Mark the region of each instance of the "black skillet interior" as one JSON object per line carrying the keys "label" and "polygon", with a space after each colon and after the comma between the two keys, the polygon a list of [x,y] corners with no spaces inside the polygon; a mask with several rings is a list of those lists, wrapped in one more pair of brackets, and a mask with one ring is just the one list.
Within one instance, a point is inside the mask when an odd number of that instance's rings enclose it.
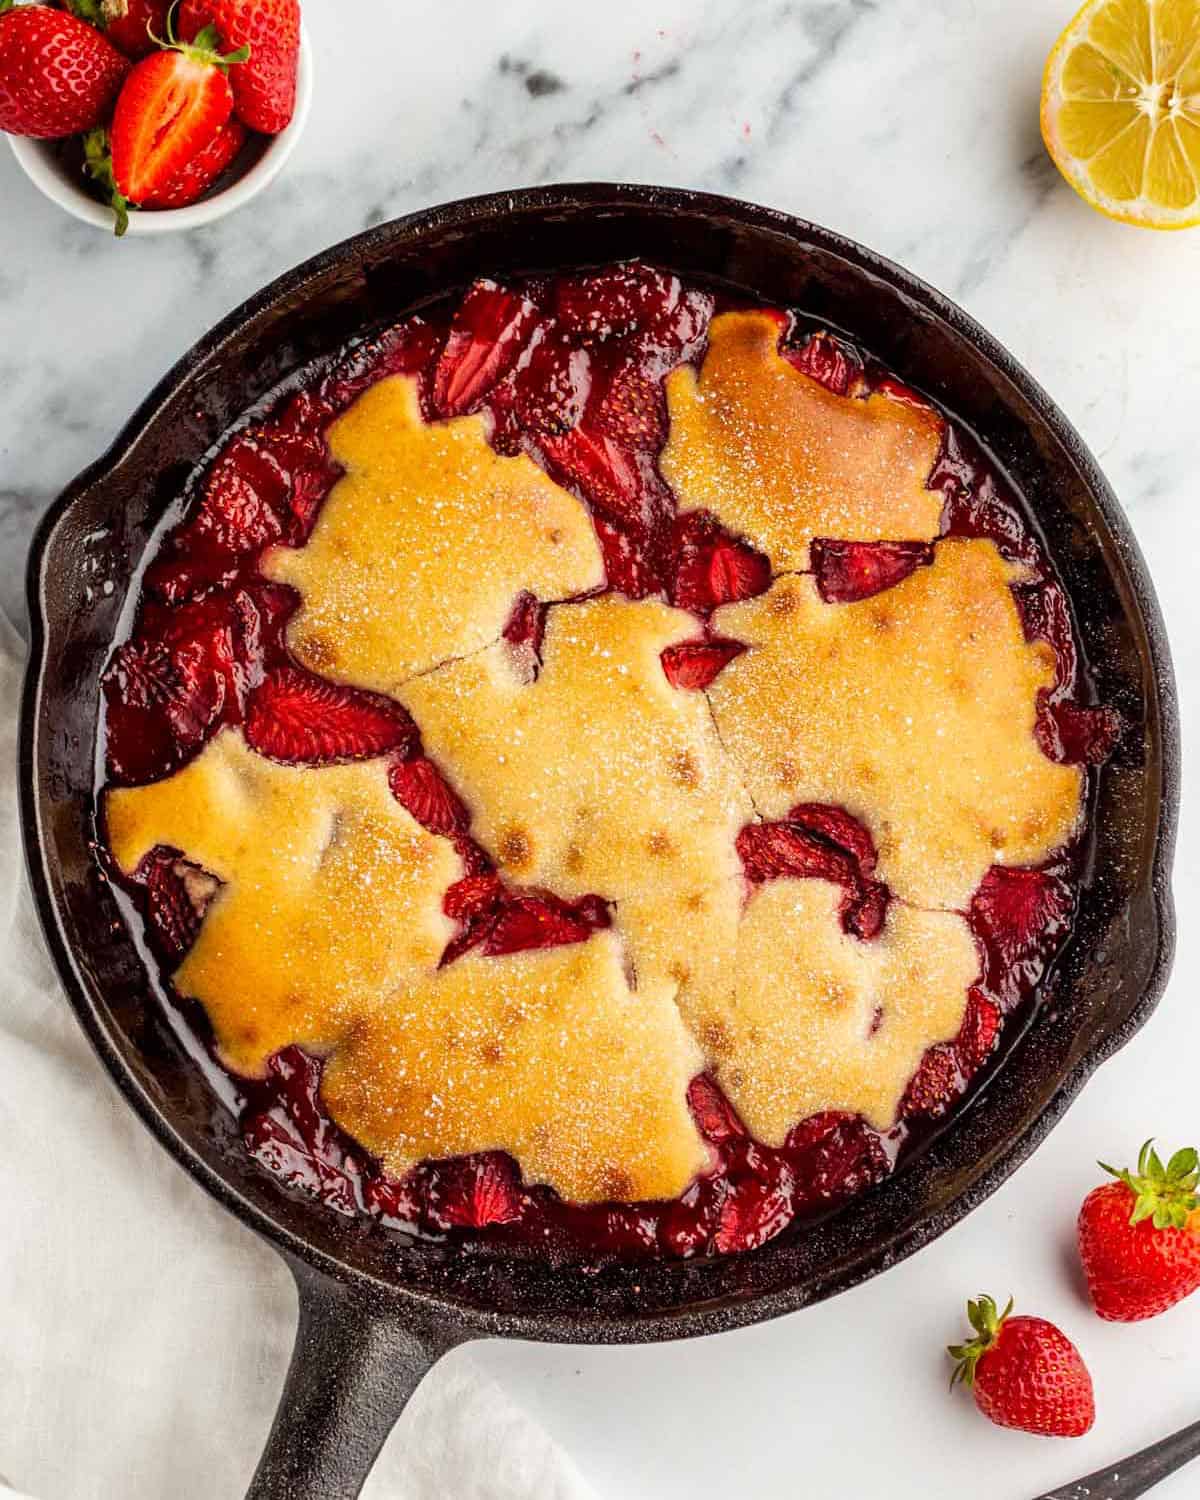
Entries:
{"label": "black skillet interior", "polygon": [[[21,775],[28,854],[38,905],[72,1004],[111,1074],[157,1137],[214,1195],[298,1262],[412,1316],[437,1313],[462,1331],[579,1340],[644,1340],[724,1329],[790,1310],[859,1282],[929,1241],[992,1191],[1043,1137],[1095,1065],[1133,1033],[1158,999],[1171,958],[1173,923],[1168,882],[1179,780],[1173,680],[1159,613],[1143,564],[1116,502],[1078,437],[1032,380],[954,305],[904,272],[826,230],[730,200],[668,190],[590,185],[525,191],[450,205],[378,228],[309,262],[260,293],[191,351],[148,400],[109,454],[74,483],[43,524],[29,565],[34,644],[25,705]],[[1032,1024],[980,1096],[890,1180],[824,1221],[784,1235],[755,1252],[714,1261],[583,1269],[483,1259],[411,1246],[289,1195],[251,1163],[163,1019],[146,969],[97,870],[88,834],[99,675],[148,535],[200,456],[238,414],[290,371],[374,324],[390,321],[475,276],[562,268],[633,256],[809,313],[842,329],[974,430],[1031,505],[1071,597],[1101,698],[1120,707],[1130,727],[1118,755],[1099,776],[1095,845],[1075,934]]]}

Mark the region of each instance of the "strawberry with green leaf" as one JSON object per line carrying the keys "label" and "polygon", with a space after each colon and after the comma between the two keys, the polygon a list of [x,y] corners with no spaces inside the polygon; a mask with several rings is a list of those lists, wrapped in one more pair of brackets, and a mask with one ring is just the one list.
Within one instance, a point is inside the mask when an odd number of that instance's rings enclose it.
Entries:
{"label": "strawberry with green leaf", "polygon": [[1082,1205],[1078,1222],[1078,1243],[1091,1299],[1098,1314],[1106,1320],[1127,1322],[1145,1319],[1163,1312],[1200,1287],[1200,1156],[1192,1147],[1179,1150],[1164,1164],[1148,1140],[1139,1155],[1136,1173],[1099,1164],[1117,1180],[1092,1190]]}
{"label": "strawberry with green leaf", "polygon": [[1075,1345],[1053,1324],[1042,1318],[1012,1315],[1012,1298],[1001,1313],[992,1297],[983,1295],[967,1304],[967,1315],[975,1337],[964,1343],[949,1346],[947,1351],[956,1362],[950,1389],[960,1382],[972,1391],[978,1409],[995,1424],[1044,1436],[1077,1437],[1089,1432],[1095,1420],[1094,1392],[1090,1375]]}
{"label": "strawberry with green leaf", "polygon": [[221,55],[216,31],[206,28],[190,43],[178,42],[170,33],[165,46],[134,66],[118,97],[110,132],[113,173],[118,190],[129,202],[151,206],[170,196],[174,183],[196,158],[208,151],[229,121],[233,111],[233,97],[228,71],[248,58],[248,48]]}

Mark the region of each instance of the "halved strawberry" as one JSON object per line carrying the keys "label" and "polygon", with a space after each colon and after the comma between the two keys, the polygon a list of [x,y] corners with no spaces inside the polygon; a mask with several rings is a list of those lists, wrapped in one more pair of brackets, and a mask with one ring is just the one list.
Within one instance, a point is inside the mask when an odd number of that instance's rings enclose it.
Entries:
{"label": "halved strawberry", "polygon": [[438,1163],[430,1172],[431,1184],[427,1202],[430,1220],[438,1228],[460,1227],[477,1228],[516,1221],[522,1216],[527,1201],[511,1158],[499,1152],[490,1152]]}
{"label": "halved strawberry", "polygon": [[861,358],[853,347],[826,331],[817,331],[797,345],[783,344],[780,352],[796,368],[840,396],[846,396],[860,384],[864,372]]}
{"label": "halved strawberry", "polygon": [[542,949],[586,940],[598,925],[607,925],[607,911],[603,922],[598,922],[596,908],[569,904],[548,895],[516,897],[504,905],[484,940],[484,952],[491,956],[535,949]]}
{"label": "halved strawberry", "polygon": [[992,866],[977,889],[968,912],[968,921],[985,949],[984,976],[987,988],[1009,1003],[1037,982],[1045,966],[1045,957],[1066,935],[1074,905],[1073,889],[1059,873],[1047,868],[1012,868]]}
{"label": "halved strawberry", "polygon": [[859,1116],[828,1110],[802,1122],[790,1132],[785,1144],[803,1201],[811,1205],[839,1201],[857,1194],[889,1174],[891,1159],[879,1134]]}
{"label": "halved strawberry", "polygon": [[714,638],[700,641],[680,643],[663,649],[661,659],[664,673],[673,686],[681,689],[700,690],[707,688],[725,666],[745,650],[744,644],[733,640]]}
{"label": "halved strawberry", "polygon": [[186,206],[198,200],[218,181],[239,154],[247,138],[246,129],[239,120],[231,117],[217,132],[205,147],[198,151],[168,183],[143,196],[141,207],[156,209],[173,209]]}
{"label": "halved strawberry", "polygon": [[792,1221],[794,1184],[790,1170],[779,1158],[768,1162],[764,1159],[757,1173],[731,1181],[719,1209],[713,1239],[714,1247],[725,1254],[756,1248],[780,1233]]}
{"label": "halved strawberry", "polygon": [[746,542],[735,539],[707,512],[690,512],[675,519],[673,535],[674,575],[670,591],[671,603],[705,616],[720,605],[761,594],[771,585],[770,561]]}
{"label": "halved strawberry", "polygon": [[591,360],[587,351],[564,343],[551,326],[542,324],[511,378],[515,417],[522,428],[536,433],[561,434],[573,428],[582,416],[591,384]]}
{"label": "halved strawberry", "polygon": [[478,280],[471,287],[457,309],[449,335],[433,375],[433,403],[439,415],[447,418],[477,410],[494,386],[512,370],[531,337],[538,320],[538,308],[526,298],[506,290],[490,280]]}
{"label": "halved strawberry", "polygon": [[412,746],[417,734],[405,710],[390,701],[328,681],[289,664],[268,674],[251,696],[246,712],[245,733],[248,743],[261,754],[290,763],[317,764],[369,758]]}
{"label": "halved strawberry", "polygon": [[451,789],[434,764],[422,755],[396,763],[389,771],[389,784],[393,794],[415,819],[430,832],[446,835],[465,832],[469,824],[469,814],[461,801]]}
{"label": "halved strawberry", "polygon": [[810,554],[818,591],[825,603],[849,603],[870,597],[900,582],[919,567],[932,563],[935,554],[931,544],[916,542],[853,542],[818,538],[810,544]]}
{"label": "halved strawberry", "polygon": [[662,447],[667,435],[667,413],[662,381],[653,379],[636,365],[621,363],[614,369],[597,375],[593,389],[593,399],[588,421],[598,432],[624,447],[655,453]]}
{"label": "halved strawberry", "polygon": [[217,34],[208,28],[197,35],[194,44],[173,43],[135,65],[118,96],[110,132],[113,171],[119,192],[129,201],[142,204],[167,191],[198,154],[206,150],[233,113],[233,95],[226,69],[245,60],[245,50],[222,56],[217,51]]}
{"label": "halved strawberry", "polygon": [[898,1109],[901,1119],[923,1114],[933,1118],[940,1117],[961,1094],[964,1086],[964,1078],[953,1046],[947,1042],[929,1048],[924,1054],[916,1072],[910,1080]]}
{"label": "halved strawberry", "polygon": [[1061,763],[1098,765],[1108,758],[1120,738],[1123,722],[1119,714],[1108,706],[1091,707],[1068,701],[1054,703],[1044,702],[1040,704],[1035,729],[1036,738],[1044,755]]}
{"label": "halved strawberry", "polygon": [[707,1140],[721,1144],[733,1139],[745,1137],[746,1133],[732,1106],[719,1086],[709,1074],[701,1073],[692,1079],[687,1092],[688,1105],[698,1130]]}

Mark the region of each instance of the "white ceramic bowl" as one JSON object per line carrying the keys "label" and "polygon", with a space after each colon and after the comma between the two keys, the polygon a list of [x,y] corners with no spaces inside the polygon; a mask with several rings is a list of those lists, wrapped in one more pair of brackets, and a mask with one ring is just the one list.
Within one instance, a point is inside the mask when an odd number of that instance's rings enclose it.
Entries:
{"label": "white ceramic bowl", "polygon": [[[195,228],[212,223],[239,208],[265,189],[281,171],[302,134],[311,106],[313,78],[312,50],[305,27],[301,31],[295,112],[287,128],[276,137],[266,138],[262,154],[252,166],[223,190],[186,207],[164,210],[130,211],[127,236],[157,235]],[[75,217],[111,234],[114,227],[113,211],[93,197],[63,166],[55,150],[55,142],[9,135],[8,140],[17,159],[28,177],[46,196]]]}

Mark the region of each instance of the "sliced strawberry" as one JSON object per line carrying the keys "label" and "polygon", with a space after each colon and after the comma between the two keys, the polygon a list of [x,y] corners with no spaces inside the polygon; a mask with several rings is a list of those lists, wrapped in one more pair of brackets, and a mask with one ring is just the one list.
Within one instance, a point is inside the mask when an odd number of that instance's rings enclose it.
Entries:
{"label": "sliced strawberry", "polygon": [[448,888],[443,899],[443,912],[452,919],[467,922],[496,910],[504,895],[504,890],[498,875],[493,871],[463,877]]}
{"label": "sliced strawberry", "polygon": [[243,1122],[243,1138],[249,1153],[269,1171],[290,1186],[300,1188],[336,1211],[351,1217],[365,1205],[362,1164],[332,1122],[319,1101],[322,1064],[295,1046],[284,1049],[267,1061],[267,1087],[250,1085],[253,1098],[262,1091],[271,1102],[262,1111],[249,1114]]}
{"label": "sliced strawberry", "polygon": [[770,561],[748,544],[732,536],[707,512],[690,512],[676,519],[673,537],[674,575],[669,597],[676,606],[704,615],[721,605],[761,594],[770,586],[771,578]]}
{"label": "sliced strawberry", "polygon": [[726,665],[745,650],[745,645],[737,641],[714,638],[701,641],[680,643],[663,649],[661,659],[664,673],[673,686],[682,689],[701,690],[709,686]]}
{"label": "sliced strawberry", "polygon": [[546,605],[530,592],[522,591],[514,602],[513,608],[503,630],[503,637],[510,645],[526,647],[536,655],[540,653],[544,632],[547,609]]}
{"label": "sliced strawberry", "polygon": [[851,542],[828,539],[815,539],[809,548],[818,591],[825,603],[849,603],[870,597],[902,581],[919,567],[932,563],[935,554],[932,545],[918,542]]}
{"label": "sliced strawberry", "polygon": [[484,940],[484,952],[491,956],[535,949],[542,949],[586,940],[599,925],[607,925],[607,910],[603,922],[598,922],[596,908],[569,904],[547,895],[517,897],[505,904]]}
{"label": "sliced strawberry", "polygon": [[248,689],[256,687],[268,669],[285,664],[287,659],[285,636],[287,624],[298,605],[299,597],[291,588],[256,578],[237,590],[231,598],[238,625],[235,634],[235,653]]}
{"label": "sliced strawberry", "polygon": [[590,274],[558,280],[555,293],[555,313],[563,328],[583,343],[596,344],[637,335],[644,347],[679,358],[686,357],[696,350],[706,331],[713,304],[709,295],[684,288],[677,277],[635,261]]}
{"label": "sliced strawberry", "polygon": [[179,44],[155,52],[133,67],[118,96],[110,132],[113,172],[119,192],[131,202],[143,204],[166,192],[198,155],[206,150],[233,113],[233,95],[226,69],[242,60],[239,53],[223,57],[215,51],[216,35],[206,30],[198,34],[195,45]]}
{"label": "sliced strawberry", "polygon": [[852,897],[842,910],[843,925],[846,931],[864,941],[870,941],[879,935],[885,926],[891,895],[889,888],[881,882],[870,881],[863,886],[861,894]]}
{"label": "sliced strawberry", "polygon": [[716,1219],[724,1194],[723,1184],[718,1190],[711,1180],[702,1179],[693,1183],[679,1199],[665,1206],[661,1216],[659,1234],[661,1247],[671,1256],[685,1258],[700,1254],[708,1250],[716,1224]]}
{"label": "sliced strawberry", "polygon": [[1036,723],[1036,737],[1043,754],[1059,763],[1099,765],[1109,757],[1120,738],[1123,722],[1119,714],[1107,706],[1091,707],[1068,701],[1054,703],[1041,703]]}
{"label": "sliced strawberry", "polygon": [[1031,582],[1012,585],[1013,596],[1017,605],[1026,639],[1046,641],[1054,648],[1056,667],[1055,689],[1069,694],[1074,688],[1077,666],[1075,640],[1069,605],[1064,591],[1056,580],[1042,577]]}
{"label": "sliced strawberry", "polygon": [[598,433],[627,448],[655,453],[662,447],[667,435],[667,412],[662,382],[651,378],[638,366],[623,363],[596,378],[589,422]]}
{"label": "sliced strawberry", "polygon": [[550,435],[566,433],[577,424],[583,413],[591,383],[591,360],[587,351],[567,345],[549,326],[544,326],[533,340],[512,377],[515,418],[523,430]]}
{"label": "sliced strawberry", "polygon": [[850,854],[862,875],[869,875],[875,870],[877,855],[872,835],[863,823],[842,807],[818,803],[800,803],[790,809],[787,818],[788,822],[799,826]]}
{"label": "sliced strawberry", "polygon": [[517,597],[502,633],[504,639],[512,649],[514,666],[523,680],[531,683],[536,680],[541,667],[541,649],[548,607],[526,590]]}
{"label": "sliced strawberry", "polygon": [[436,767],[424,756],[395,763],[389,771],[389,784],[393,794],[415,819],[430,832],[445,835],[465,832],[469,822],[469,814],[460,800],[450,788]]}
{"label": "sliced strawberry", "polygon": [[820,331],[811,335],[798,345],[783,344],[781,351],[794,367],[840,396],[846,396],[858,387],[863,378],[863,362],[854,348],[826,331]]}
{"label": "sliced strawberry", "polygon": [[745,1130],[728,1100],[714,1079],[709,1074],[698,1074],[689,1084],[687,1096],[689,1107],[698,1130],[707,1140],[720,1144],[746,1135]]}
{"label": "sliced strawberry", "polygon": [[637,453],[621,446],[599,432],[578,424],[566,434],[541,437],[538,445],[551,476],[579,491],[588,502],[621,526],[636,532],[645,529],[647,522],[647,479],[640,466]]}
{"label": "sliced strawberry", "polygon": [[737,835],[736,846],[747,877],[753,883],[784,877],[825,879],[843,886],[858,887],[852,860],[845,852],[786,823],[752,823],[745,826]]}
{"label": "sliced strawberry", "polygon": [[248,432],[238,436],[224,448],[213,465],[206,482],[203,499],[188,529],[194,536],[211,540],[218,547],[232,554],[259,550],[283,535],[282,509],[287,486],[287,477],[269,445],[260,441],[258,433]]}
{"label": "sliced strawberry", "polygon": [[1043,972],[1047,955],[1057,947],[1068,930],[1074,902],[1071,886],[1052,869],[991,867],[976,891],[968,913],[969,924],[985,949],[984,978],[988,989],[1009,1003],[1037,983]]}
{"label": "sliced strawberry", "polygon": [[785,1144],[797,1182],[797,1188],[802,1201],[810,1205],[840,1201],[860,1192],[888,1175],[892,1162],[881,1138],[861,1117],[829,1110],[810,1118],[791,1130]]}
{"label": "sliced strawberry", "polygon": [[660,584],[658,575],[651,561],[647,559],[644,548],[636,543],[627,531],[613,524],[603,516],[595,514],[593,521],[604,562],[607,588],[631,599],[641,599],[659,591]]}
{"label": "sliced strawberry", "polygon": [[363,1182],[364,1201],[369,1211],[389,1223],[403,1228],[411,1233],[418,1229],[422,1220],[425,1197],[424,1179],[419,1169],[410,1172],[400,1179],[371,1174]]}
{"label": "sliced strawberry", "polygon": [[964,1086],[964,1079],[953,1044],[944,1043],[933,1046],[926,1051],[916,1072],[910,1080],[898,1111],[902,1119],[921,1114],[939,1118],[961,1094]]}
{"label": "sliced strawberry", "polygon": [[475,1228],[514,1222],[522,1216],[527,1202],[512,1159],[498,1152],[489,1153],[438,1163],[429,1175],[434,1179],[428,1199],[429,1218],[436,1228],[462,1227]]}
{"label": "sliced strawberry", "polygon": [[438,414],[446,418],[476,411],[490,392],[513,368],[534,331],[539,311],[532,302],[487,280],[479,280],[471,287],[456,311],[450,332],[436,367],[433,382],[433,401]]}
{"label": "sliced strawberry", "polygon": [[972,1076],[995,1050],[1003,1020],[1000,1008],[977,987],[972,987],[968,995],[968,1001],[959,1033],[954,1045],[960,1067],[966,1077]]}
{"label": "sliced strawberry", "polygon": [[187,162],[177,175],[163,186],[143,196],[141,207],[150,209],[174,209],[186,206],[200,199],[222,176],[235,160],[247,140],[246,128],[234,117],[221,126],[209,143]]}
{"label": "sliced strawberry", "polygon": [[[341,412],[371,385],[391,375],[416,375],[430,368],[437,352],[440,335],[436,329],[420,316],[413,316],[356,345],[334,365],[319,387],[319,399],[331,415]],[[310,424],[290,422],[301,431],[307,431]],[[302,394],[293,400],[303,401]]]}
{"label": "sliced strawberry", "polygon": [[416,737],[414,726],[402,708],[385,699],[347,688],[287,664],[268,674],[249,699],[244,730],[248,743],[261,754],[289,763],[320,764],[369,758],[411,746]]}
{"label": "sliced strawberry", "polygon": [[132,877],[144,889],[149,923],[157,945],[173,968],[180,961],[194,942],[207,907],[219,887],[219,882],[176,850],[160,846],[146,855]]}
{"label": "sliced strawberry", "polygon": [[235,655],[231,609],[225,600],[217,604],[187,605],[160,618],[147,607],[140,635],[118,649],[104,674],[106,752],[110,775],[124,783],[141,783],[169,773],[190,758],[225,719],[239,720],[242,683]]}
{"label": "sliced strawberry", "polygon": [[724,1254],[752,1249],[762,1245],[786,1228],[792,1218],[794,1186],[792,1174],[784,1163],[777,1158],[768,1165],[764,1159],[760,1175],[747,1176],[731,1182],[719,1209],[712,1244]]}

